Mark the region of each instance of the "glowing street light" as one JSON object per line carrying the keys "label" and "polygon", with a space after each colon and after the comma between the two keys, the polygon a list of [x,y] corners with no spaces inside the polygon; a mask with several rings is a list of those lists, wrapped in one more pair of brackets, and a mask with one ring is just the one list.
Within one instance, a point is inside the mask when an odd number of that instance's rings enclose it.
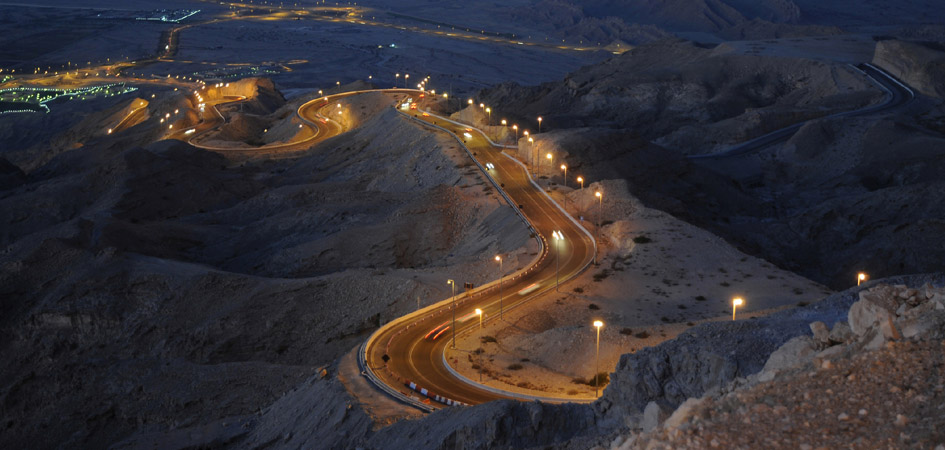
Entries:
{"label": "glowing street light", "polygon": [[538,123],[538,131],[540,134],[541,130],[541,125],[543,118],[539,116],[537,119]]}
{"label": "glowing street light", "polygon": [[567,187],[567,170],[568,168],[566,164],[561,164],[560,168],[564,173],[564,182],[566,189]]}
{"label": "glowing street light", "polygon": [[485,110],[488,115],[488,123],[491,127],[491,108],[487,107],[486,106]]}
{"label": "glowing street light", "polygon": [[474,100],[470,98],[467,102],[470,106],[474,104]]}
{"label": "glowing street light", "polygon": [[866,273],[860,271],[857,275],[857,286],[859,286],[862,282],[866,281],[868,277]]}
{"label": "glowing street light", "polygon": [[408,77],[409,79],[409,74],[404,74],[404,87],[406,90],[407,82]]}
{"label": "glowing street light", "polygon": [[742,298],[738,297],[737,297],[732,300],[733,313],[732,320],[734,321],[735,320],[736,312],[736,308],[739,306],[743,305],[744,302]]}
{"label": "glowing street light", "polygon": [[517,124],[513,124],[513,126],[512,127],[515,133],[515,140],[517,146],[518,138],[518,128]]}
{"label": "glowing street light", "polygon": [[496,255],[495,260],[499,262],[500,266],[499,292],[500,294],[500,320],[502,319],[503,311],[503,307],[502,282],[504,275],[504,273],[502,269],[503,261],[500,255]]}
{"label": "glowing street light", "polygon": [[476,307],[475,312],[479,317],[480,330],[481,328],[482,330],[482,318],[483,312],[481,309],[477,308]]}
{"label": "glowing street light", "polygon": [[[598,217],[597,224],[598,238],[597,236],[598,247],[600,244],[600,230],[601,226],[602,208],[602,194],[599,190],[594,194],[599,200],[599,212]],[[595,266],[597,263],[597,256],[598,252],[595,252]]]}
{"label": "glowing street light", "polygon": [[502,126],[507,126],[507,121],[506,119],[502,119],[500,123],[501,123]]}
{"label": "glowing street light", "polygon": [[582,192],[583,190],[583,185],[584,181],[583,177],[579,176],[575,179],[580,183],[581,187]]}
{"label": "glowing street light", "polygon": [[455,339],[456,335],[455,322],[455,313],[456,309],[455,300],[455,283],[453,279],[448,279],[447,283],[451,285],[452,291],[452,296],[451,294],[452,302],[452,316],[453,314],[452,321],[452,348],[456,349],[455,348]]}
{"label": "glowing street light", "polygon": [[[546,159],[548,159],[549,163],[549,176],[551,176],[552,166],[553,160],[553,156],[551,153],[547,153],[546,155]],[[539,177],[540,175],[540,169],[539,171]]]}
{"label": "glowing street light", "polygon": [[553,231],[553,237],[555,242],[556,264],[556,291],[558,291],[559,281],[559,255],[560,251],[559,246],[559,242],[564,240],[563,232],[559,231]]}
{"label": "glowing street light", "polygon": [[600,329],[604,325],[602,321],[598,320],[593,321],[593,325],[596,329],[597,333],[596,346],[596,363],[594,376],[595,392],[595,398],[599,395],[599,355]]}

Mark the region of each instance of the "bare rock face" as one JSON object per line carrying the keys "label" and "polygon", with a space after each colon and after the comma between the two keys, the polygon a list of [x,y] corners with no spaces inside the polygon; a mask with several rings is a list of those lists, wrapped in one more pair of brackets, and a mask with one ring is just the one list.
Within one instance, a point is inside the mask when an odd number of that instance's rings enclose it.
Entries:
{"label": "bare rock face", "polygon": [[861,340],[866,341],[869,348],[877,348],[888,340],[895,339],[930,339],[941,338],[945,333],[945,290],[928,285],[918,289],[913,289],[903,285],[880,285],[860,293],[860,300],[851,307],[849,314],[849,320],[852,330]]}
{"label": "bare rock face", "polygon": [[812,360],[817,351],[817,341],[809,336],[799,336],[792,339],[773,352],[765,364],[763,372],[773,372],[797,366],[805,362]]}
{"label": "bare rock face", "polygon": [[653,430],[665,420],[667,416],[667,412],[656,402],[651,401],[647,405],[643,413],[643,419],[642,424],[643,430],[647,432]]}
{"label": "bare rock face", "polygon": [[945,77],[945,47],[895,40],[887,40],[877,43],[873,63],[885,69],[909,85],[915,88],[923,94],[939,98],[945,98],[945,85],[942,81]]}

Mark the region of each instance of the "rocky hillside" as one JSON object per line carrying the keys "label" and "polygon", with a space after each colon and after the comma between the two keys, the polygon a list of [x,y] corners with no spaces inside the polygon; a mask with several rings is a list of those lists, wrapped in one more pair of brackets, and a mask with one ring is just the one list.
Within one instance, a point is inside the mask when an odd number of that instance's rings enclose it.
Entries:
{"label": "rocky hillside", "polygon": [[640,47],[599,64],[588,66],[573,73],[560,82],[525,88],[513,85],[504,85],[483,91],[482,96],[498,111],[515,111],[525,123],[532,123],[528,118],[543,115],[547,129],[595,126],[631,129],[646,139],[688,154],[708,153],[758,136],[801,120],[826,115],[833,111],[857,108],[880,100],[882,93],[870,81],[847,66],[797,58],[776,58],[740,53],[725,45],[708,48],[686,41],[662,41]]}
{"label": "rocky hillside", "polygon": [[399,117],[385,96],[366,96],[350,107],[369,112],[359,130],[331,139],[296,159],[235,161],[173,140],[127,146],[129,140],[151,135],[144,123],[117,137],[92,139],[81,149],[59,153],[27,176],[4,165],[4,180],[11,180],[0,196],[0,354],[0,414],[6,430],[0,437],[0,448],[105,447],[142,431],[215,426],[220,419],[254,414],[353,347],[382,322],[447,296],[442,280],[458,272],[478,283],[494,272],[493,262],[479,258],[480,254],[510,253],[513,261],[530,241],[526,227],[487,184],[469,159],[453,143]]}
{"label": "rocky hillside", "polygon": [[859,292],[859,299],[849,310],[846,321],[837,322],[831,327],[820,321],[809,323],[812,334],[793,338],[772,354],[760,373],[736,381],[715,394],[687,400],[657,429],[665,416],[658,404],[648,405],[644,423],[651,432],[613,442],[623,448],[752,448],[762,444],[768,447],[803,448],[852,446],[856,448],[877,447],[941,448],[945,438],[945,416],[942,412],[945,392],[945,288],[927,285],[916,288],[882,284]]}

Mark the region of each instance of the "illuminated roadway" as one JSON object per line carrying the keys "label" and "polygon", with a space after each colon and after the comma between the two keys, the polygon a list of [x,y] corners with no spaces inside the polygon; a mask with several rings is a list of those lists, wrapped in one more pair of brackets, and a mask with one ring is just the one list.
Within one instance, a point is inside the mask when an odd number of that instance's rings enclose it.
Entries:
{"label": "illuminated roadway", "polygon": [[[410,112],[416,118],[446,129],[463,140],[482,169],[488,161],[496,168],[485,170],[527,218],[543,243],[543,250],[535,265],[524,268],[525,273],[511,273],[502,282],[503,310],[508,311],[541,294],[555,289],[556,273],[555,241],[551,236],[556,229],[564,234],[564,240],[559,242],[559,278],[562,282],[575,276],[588,267],[594,257],[595,245],[590,235],[532,183],[523,166],[501,153],[501,148],[494,146],[477,130],[467,131],[466,126],[445,122],[441,118]],[[405,383],[409,381],[438,395],[467,404],[475,404],[513,396],[486,389],[459,379],[445,367],[444,351],[452,341],[452,328],[435,340],[424,338],[433,328],[453,319],[452,301],[447,300],[388,323],[373,334],[364,346],[363,361],[370,380],[386,384],[385,391],[403,400],[409,391]],[[461,272],[452,277],[457,285],[456,300],[457,335],[479,326],[478,319],[474,314],[476,308],[483,309],[485,320],[499,320],[500,312],[499,286],[494,281],[468,298],[462,289],[464,281]],[[525,295],[517,292],[537,284],[537,289]],[[473,318],[462,323],[458,319],[469,316]],[[497,276],[500,264],[494,262]],[[506,273],[515,270],[505,265]],[[472,138],[461,137],[468,132]],[[385,365],[384,354],[390,358]],[[486,255],[491,259],[496,255]]]}

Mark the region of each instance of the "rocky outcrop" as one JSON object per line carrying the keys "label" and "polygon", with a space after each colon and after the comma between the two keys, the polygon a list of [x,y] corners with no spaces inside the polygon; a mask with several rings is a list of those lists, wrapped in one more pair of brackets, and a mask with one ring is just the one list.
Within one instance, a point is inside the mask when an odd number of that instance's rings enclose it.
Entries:
{"label": "rocky outcrop", "polygon": [[[696,327],[673,340],[622,357],[598,405],[606,416],[631,416],[641,414],[651,401],[676,407],[687,399],[721,391],[733,380],[759,373],[770,378],[772,374],[824,356],[823,351],[836,344],[872,338],[873,322],[878,323],[882,313],[855,313],[850,308],[862,298],[892,302],[882,287],[874,291],[865,291],[855,288],[829,297],[812,305],[780,312],[769,316],[745,321],[708,323]],[[917,333],[930,333],[945,314],[930,314],[941,303],[941,289],[922,287],[929,283],[938,286],[945,284],[945,275],[897,277],[886,281],[895,285],[921,287],[913,290],[915,298],[929,298],[920,305],[904,309],[902,318],[895,322],[898,331],[907,325]],[[853,333],[844,322],[849,316],[858,316],[857,327],[862,333]],[[912,293],[899,301],[893,311],[898,310],[912,298]],[[861,309],[889,311],[881,308],[857,306],[857,312]],[[835,324],[827,333],[825,322]],[[897,295],[904,295],[897,287]],[[811,322],[822,322],[812,327]]]}
{"label": "rocky outcrop", "polygon": [[913,88],[926,95],[939,98],[945,98],[945,83],[941,80],[945,79],[945,48],[939,45],[927,44],[896,40],[885,40],[877,43],[873,60],[874,64],[886,70]]}
{"label": "rocky outcrop", "polygon": [[945,342],[945,279],[933,277],[936,284],[917,285],[921,277],[912,278],[910,284],[880,284],[858,292],[859,300],[852,305],[848,313],[849,326],[843,322],[837,323],[829,334],[821,321],[810,324],[814,337],[800,336],[790,340],[771,355],[762,372],[734,382],[717,394],[687,399],[660,428],[617,442],[621,448],[675,448],[683,444],[693,447],[739,447],[745,442],[769,442],[811,448],[811,444],[832,447],[852,439],[873,444],[892,438],[899,445],[921,447],[941,441],[943,435],[939,430],[945,422],[940,412],[943,393],[942,346]]}

